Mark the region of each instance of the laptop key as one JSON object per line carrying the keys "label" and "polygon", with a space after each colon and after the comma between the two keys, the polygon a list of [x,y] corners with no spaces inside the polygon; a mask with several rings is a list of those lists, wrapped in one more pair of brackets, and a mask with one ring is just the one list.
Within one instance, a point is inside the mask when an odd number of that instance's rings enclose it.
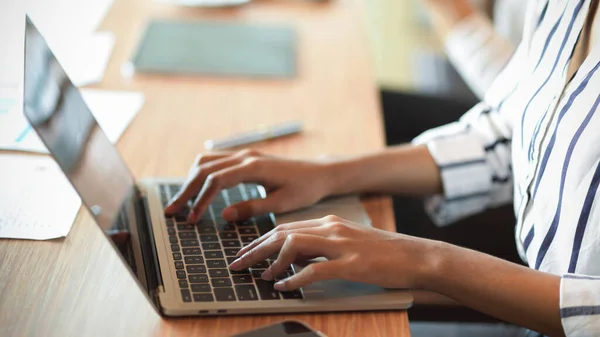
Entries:
{"label": "laptop key", "polygon": [[172,227],[174,226],[174,222],[173,219],[169,218],[166,219],[166,224],[168,227]]}
{"label": "laptop key", "polygon": [[242,221],[235,222],[238,227],[254,227],[254,223],[250,220],[244,220]]}
{"label": "laptop key", "polygon": [[203,243],[202,245],[202,249],[205,250],[220,250],[221,248],[220,244],[217,242],[213,242],[211,243]]}
{"label": "laptop key", "polygon": [[218,242],[219,240],[217,236],[215,235],[200,235],[200,241],[204,243],[207,242]]}
{"label": "laptop key", "polygon": [[176,231],[175,228],[170,227],[168,228],[167,229],[168,235],[176,235]]}
{"label": "laptop key", "polygon": [[211,223],[210,227],[198,227],[198,233],[201,234],[212,234],[216,233],[216,230]]}
{"label": "laptop key", "polygon": [[180,288],[188,288],[189,284],[188,283],[185,279],[182,279],[178,280],[178,281]]}
{"label": "laptop key", "polygon": [[301,292],[297,290],[293,291],[280,292],[283,299],[302,299],[303,297]]}
{"label": "laptop key", "polygon": [[254,269],[266,269],[270,266],[269,265],[266,261],[263,261],[259,262],[252,267]]}
{"label": "laptop key", "polygon": [[200,248],[183,248],[183,250],[182,250],[184,255],[200,255],[201,253],[201,252]]}
{"label": "laptop key", "polygon": [[236,290],[238,300],[243,301],[259,300],[258,299],[258,295],[255,288],[253,284],[249,284],[245,285],[239,285],[235,286],[235,292]]}
{"label": "laptop key", "polygon": [[266,215],[265,215],[254,218],[259,232],[259,235],[263,235],[265,234],[274,228],[274,225],[272,220],[270,216]]}
{"label": "laptop key", "polygon": [[233,275],[232,278],[234,284],[241,284],[248,283],[252,284],[253,282],[253,280],[251,276],[249,275]]}
{"label": "laptop key", "polygon": [[177,252],[175,253],[173,253],[173,258],[175,261],[183,259],[182,258],[182,257],[181,253]]}
{"label": "laptop key", "polygon": [[204,254],[205,258],[208,259],[212,259],[223,258],[223,253],[220,251],[205,251]]}
{"label": "laptop key", "polygon": [[239,251],[239,249],[229,248],[225,248],[224,251],[226,256],[236,256],[236,255]]}
{"label": "laptop key", "polygon": [[254,278],[256,278],[260,279],[262,274],[265,270],[259,269],[251,269],[251,273]]}
{"label": "laptop key", "polygon": [[173,244],[178,243],[179,241],[179,240],[176,236],[172,235],[173,236],[169,236],[169,242]]}
{"label": "laptop key", "polygon": [[179,238],[184,239],[196,239],[197,237],[195,232],[191,231],[183,231],[179,232]]}
{"label": "laptop key", "polygon": [[227,266],[225,261],[223,260],[207,260],[206,263],[207,267],[210,268],[226,268]]}
{"label": "laptop key", "polygon": [[252,235],[248,236],[242,236],[241,239],[244,244],[249,244],[258,238],[259,237],[255,235]]}
{"label": "laptop key", "polygon": [[241,235],[256,235],[256,229],[253,227],[242,227],[244,228],[239,228],[238,231]]}
{"label": "laptop key", "polygon": [[209,274],[211,278],[229,277],[229,273],[227,269],[209,269]]}
{"label": "laptop key", "polygon": [[232,248],[237,248],[241,247],[241,245],[239,241],[237,240],[223,240],[222,243],[223,247]]}
{"label": "laptop key", "polygon": [[195,302],[213,302],[214,300],[213,295],[209,293],[205,293],[207,294],[194,294],[193,297]]}
{"label": "laptop key", "polygon": [[214,288],[214,293],[217,300],[218,301],[235,301],[236,297],[234,292],[232,288],[216,288],[215,290]]}
{"label": "laptop key", "polygon": [[218,226],[218,231],[220,232],[235,231],[236,229],[234,225],[230,223],[225,223],[227,224],[222,224]]}
{"label": "laptop key", "polygon": [[238,236],[236,232],[223,232],[221,233],[220,234],[220,238],[223,240],[233,239],[236,240],[238,239]]}
{"label": "laptop key", "polygon": [[193,274],[206,273],[206,267],[202,265],[190,265],[186,266],[186,269],[189,274]]}
{"label": "laptop key", "polygon": [[199,244],[198,240],[193,239],[191,240],[181,240],[181,245],[184,247],[192,247],[199,246]]}
{"label": "laptop key", "polygon": [[273,300],[280,299],[279,296],[278,292],[273,288],[274,283],[272,282],[268,282],[261,279],[255,279],[256,285],[258,289],[260,296],[261,300]]}
{"label": "laptop key", "polygon": [[188,281],[191,283],[207,283],[208,281],[209,280],[207,275],[205,274],[194,274],[188,276]]}
{"label": "laptop key", "polygon": [[179,252],[180,248],[181,247],[177,244],[172,244],[171,247],[172,252]]}
{"label": "laptop key", "polygon": [[237,261],[237,257],[227,257],[226,260],[227,260],[227,264],[229,265],[235,261],[236,259]]}
{"label": "laptop key", "polygon": [[186,277],[186,272],[183,270],[177,270],[176,273],[177,278],[180,279],[185,279]]}
{"label": "laptop key", "polygon": [[177,227],[178,230],[181,231],[193,231],[195,229],[194,226],[195,225],[187,224],[178,224]]}
{"label": "laptop key", "polygon": [[228,278],[213,278],[212,280],[211,278],[211,283],[214,288],[221,287],[228,287],[232,285],[231,282],[232,281]]}
{"label": "laptop key", "polygon": [[211,288],[209,284],[207,283],[201,283],[197,284],[192,284],[191,286],[192,292],[196,293],[197,292],[211,292]]}
{"label": "laptop key", "polygon": [[189,290],[187,289],[181,289],[181,293],[183,301],[186,302],[191,302],[192,300],[191,294]]}
{"label": "laptop key", "polygon": [[175,261],[175,263],[174,264],[176,269],[184,269],[184,265],[182,261]]}
{"label": "laptop key", "polygon": [[243,275],[250,274],[250,270],[249,269],[246,269],[237,271],[230,270],[230,273],[233,275]]}
{"label": "laptop key", "polygon": [[200,264],[204,263],[204,260],[202,256],[185,256],[184,260],[186,264]]}

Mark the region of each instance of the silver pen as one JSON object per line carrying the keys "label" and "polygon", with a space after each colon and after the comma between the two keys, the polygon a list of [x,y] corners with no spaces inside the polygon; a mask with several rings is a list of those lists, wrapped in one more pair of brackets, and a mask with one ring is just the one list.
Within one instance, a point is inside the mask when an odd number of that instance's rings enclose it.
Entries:
{"label": "silver pen", "polygon": [[291,122],[268,127],[263,127],[253,131],[233,136],[232,137],[220,140],[206,140],[204,144],[205,149],[212,150],[225,149],[249,144],[285,136],[301,132],[303,127],[301,122]]}

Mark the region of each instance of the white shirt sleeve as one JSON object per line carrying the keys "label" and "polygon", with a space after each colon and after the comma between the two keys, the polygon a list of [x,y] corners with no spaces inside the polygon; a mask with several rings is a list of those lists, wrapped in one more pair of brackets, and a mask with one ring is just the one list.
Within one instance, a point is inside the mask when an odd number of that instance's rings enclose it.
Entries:
{"label": "white shirt sleeve", "polygon": [[566,274],[561,278],[560,293],[560,308],[562,324],[566,336],[572,337],[587,336],[600,336],[600,277],[595,277],[582,275]]}
{"label": "white shirt sleeve", "polygon": [[449,59],[463,79],[474,93],[481,99],[490,87],[493,81],[506,65],[515,51],[515,46],[496,31],[490,19],[478,12],[463,20],[454,26],[445,39],[445,48]]}
{"label": "white shirt sleeve", "polygon": [[[527,14],[523,32],[523,39],[506,65],[502,64],[501,70],[494,72],[493,81],[482,102],[470,109],[459,121],[427,131],[413,140],[413,144],[426,144],[440,171],[443,188],[442,194],[429,197],[426,201],[425,207],[433,222],[439,226],[446,225],[489,208],[512,202],[513,195],[512,159],[510,148],[513,128],[512,121],[514,116],[509,115],[508,109],[500,109],[503,103],[509,100],[520,78],[538,16],[544,3],[540,0],[528,2]],[[458,41],[456,48],[452,48],[455,56],[463,61],[463,68],[471,69],[467,71],[474,80],[478,75],[476,70],[484,67],[483,63],[477,63],[469,50],[476,52],[487,38],[495,35],[489,33],[492,29],[488,22],[474,25],[488,31],[472,33],[481,35],[479,44],[475,38],[464,39],[474,42],[462,44]],[[482,56],[482,62],[490,59]],[[469,63],[478,64],[470,68]],[[475,21],[482,18],[470,18]],[[509,59],[502,57],[503,62]]]}

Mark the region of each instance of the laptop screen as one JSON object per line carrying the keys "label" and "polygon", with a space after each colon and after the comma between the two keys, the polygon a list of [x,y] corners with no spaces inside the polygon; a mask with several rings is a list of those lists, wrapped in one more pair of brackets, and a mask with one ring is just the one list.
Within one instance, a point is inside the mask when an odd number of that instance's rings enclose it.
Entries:
{"label": "laptop screen", "polygon": [[[74,86],[48,46],[45,40],[31,22],[27,19],[25,38],[24,102],[23,109],[26,117],[63,171],[102,230],[114,237],[124,237],[114,233],[129,233],[133,236],[138,234],[135,226],[128,227],[135,222],[134,191],[134,178],[117,150],[110,142],[85,103],[78,89]],[[135,266],[130,241],[118,242],[114,241],[135,274]],[[133,242],[137,242],[137,237],[132,237]]]}

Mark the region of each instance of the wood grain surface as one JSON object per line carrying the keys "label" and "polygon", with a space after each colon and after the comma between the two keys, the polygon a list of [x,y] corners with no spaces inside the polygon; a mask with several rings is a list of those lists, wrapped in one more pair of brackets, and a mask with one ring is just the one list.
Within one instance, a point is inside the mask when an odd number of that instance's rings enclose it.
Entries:
{"label": "wood grain surface", "polygon": [[[203,141],[254,128],[259,125],[299,120],[305,124],[302,134],[259,144],[253,147],[269,153],[299,158],[310,158],[321,155],[346,156],[374,151],[385,147],[379,103],[365,35],[361,3],[356,0],[315,1],[283,0],[279,1],[259,0],[243,7],[228,9],[187,8],[156,4],[149,0],[117,0],[99,29],[115,32],[116,44],[103,81],[94,87],[115,90],[138,90],[145,94],[145,105],[117,144],[136,178],[155,176],[184,176],[195,156],[203,150]],[[330,336],[409,336],[407,312],[377,312],[169,319],[163,319],[155,312],[86,211],[82,209],[67,239],[42,242],[19,240],[0,240],[0,336],[227,336],[286,319],[301,320]],[[227,20],[250,23],[279,23],[294,26],[298,35],[298,74],[295,78],[274,80],[241,78],[144,75],[123,76],[122,70],[134,52],[146,24],[152,18],[174,18],[190,20]],[[390,230],[396,229],[389,198],[372,197],[364,202],[376,226]]]}

